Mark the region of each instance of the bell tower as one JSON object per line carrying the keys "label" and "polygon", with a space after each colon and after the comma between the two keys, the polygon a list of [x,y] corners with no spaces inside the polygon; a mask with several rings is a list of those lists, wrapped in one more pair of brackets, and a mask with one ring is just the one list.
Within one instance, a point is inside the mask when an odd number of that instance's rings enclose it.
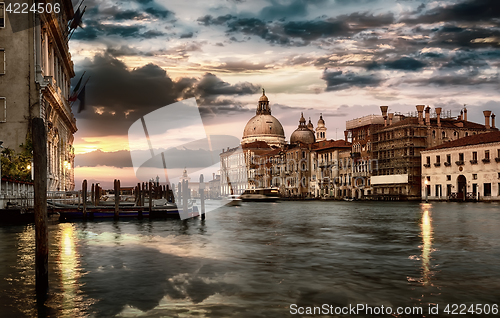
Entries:
{"label": "bell tower", "polygon": [[318,121],[317,127],[316,130],[316,141],[322,141],[326,140],[326,132],[327,128],[325,127],[325,123],[322,117],[322,114],[320,114],[320,118]]}

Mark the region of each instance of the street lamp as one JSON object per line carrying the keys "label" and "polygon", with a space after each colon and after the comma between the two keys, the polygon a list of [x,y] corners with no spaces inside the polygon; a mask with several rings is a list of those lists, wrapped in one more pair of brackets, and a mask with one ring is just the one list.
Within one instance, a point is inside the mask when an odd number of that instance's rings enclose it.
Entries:
{"label": "street lamp", "polygon": [[426,203],[428,203],[428,181],[426,177],[425,182],[425,189],[426,199]]}

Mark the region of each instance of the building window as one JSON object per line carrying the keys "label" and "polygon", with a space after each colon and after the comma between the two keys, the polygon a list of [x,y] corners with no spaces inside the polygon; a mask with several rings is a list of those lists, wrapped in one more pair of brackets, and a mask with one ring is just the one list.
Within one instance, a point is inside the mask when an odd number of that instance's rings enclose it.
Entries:
{"label": "building window", "polygon": [[490,151],[489,150],[485,150],[485,159],[489,160],[490,158]]}
{"label": "building window", "polygon": [[446,178],[447,181],[450,181],[451,179],[451,175],[447,175]]}
{"label": "building window", "polygon": [[6,115],[7,109],[6,102],[6,98],[2,97],[0,97],[0,122],[6,122]]}
{"label": "building window", "polygon": [[472,159],[473,161],[477,161],[477,153],[475,150],[472,154]]}
{"label": "building window", "polygon": [[446,134],[443,130],[442,135],[442,139],[446,138]]}
{"label": "building window", "polygon": [[459,153],[459,161],[463,162],[464,160],[464,154],[463,153]]}
{"label": "building window", "polygon": [[5,50],[2,48],[0,48],[0,75],[3,74],[5,74],[6,65]]}
{"label": "building window", "polygon": [[430,166],[430,156],[427,156],[426,159],[427,165]]}
{"label": "building window", "polygon": [[472,186],[472,192],[475,196],[477,193],[477,185],[475,182]]}
{"label": "building window", "polygon": [[491,183],[485,183],[483,184],[484,190],[484,195],[485,197],[490,196],[491,196]]}
{"label": "building window", "polygon": [[5,26],[5,3],[1,2],[0,3],[0,28],[4,28]]}
{"label": "building window", "polygon": [[440,184],[436,184],[435,187],[435,196],[437,197],[441,197],[442,195],[442,191],[441,186]]}
{"label": "building window", "polygon": [[432,138],[435,139],[436,135],[436,133],[434,129],[432,132]]}
{"label": "building window", "polygon": [[447,154],[447,160],[445,164],[445,165],[450,166],[451,164],[451,155],[449,154]]}
{"label": "building window", "polygon": [[473,180],[477,180],[477,174],[473,174],[472,176]]}
{"label": "building window", "polygon": [[451,196],[452,192],[452,186],[451,184],[447,184],[447,196]]}
{"label": "building window", "polygon": [[500,183],[498,183],[498,191],[497,196],[500,196]]}

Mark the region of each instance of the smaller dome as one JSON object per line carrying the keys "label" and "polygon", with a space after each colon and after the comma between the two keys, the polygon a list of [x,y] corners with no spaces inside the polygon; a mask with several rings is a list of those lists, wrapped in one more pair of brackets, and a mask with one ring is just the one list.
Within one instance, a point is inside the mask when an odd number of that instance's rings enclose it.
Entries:
{"label": "smaller dome", "polygon": [[306,126],[306,121],[302,113],[299,121],[299,125],[297,129],[293,132],[290,138],[290,143],[293,144],[299,143],[310,144],[315,142],[315,135],[313,131]]}
{"label": "smaller dome", "polygon": [[309,121],[307,125],[307,128],[311,130],[312,132],[314,129],[314,127],[312,123],[310,118],[309,117]]}
{"label": "smaller dome", "polygon": [[290,143],[293,144],[302,143],[307,144],[311,144],[315,142],[315,137],[314,133],[310,130],[306,128],[307,129],[303,130],[298,129],[293,132],[290,139]]}
{"label": "smaller dome", "polygon": [[267,96],[265,95],[265,91],[263,87],[262,92],[263,90],[263,94],[259,99],[259,101],[267,101],[265,102],[269,101]]}

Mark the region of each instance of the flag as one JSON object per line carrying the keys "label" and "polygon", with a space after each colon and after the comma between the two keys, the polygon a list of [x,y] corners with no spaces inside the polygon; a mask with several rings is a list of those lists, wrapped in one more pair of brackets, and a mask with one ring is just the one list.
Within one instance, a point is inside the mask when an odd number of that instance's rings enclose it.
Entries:
{"label": "flag", "polygon": [[78,92],[85,73],[86,72],[84,72],[81,77],[74,89],[70,97],[69,96],[69,101],[72,102],[76,101],[78,97]]}
{"label": "flag", "polygon": [[83,109],[84,111],[85,105],[85,87],[86,87],[85,85],[78,95],[78,100],[80,100],[79,106],[78,109],[78,113],[80,113]]}
{"label": "flag", "polygon": [[79,25],[81,28],[81,19],[83,15],[84,11],[85,10],[81,11],[79,7],[77,11],[74,15],[74,17],[70,24],[69,28],[72,29],[76,29]]}

